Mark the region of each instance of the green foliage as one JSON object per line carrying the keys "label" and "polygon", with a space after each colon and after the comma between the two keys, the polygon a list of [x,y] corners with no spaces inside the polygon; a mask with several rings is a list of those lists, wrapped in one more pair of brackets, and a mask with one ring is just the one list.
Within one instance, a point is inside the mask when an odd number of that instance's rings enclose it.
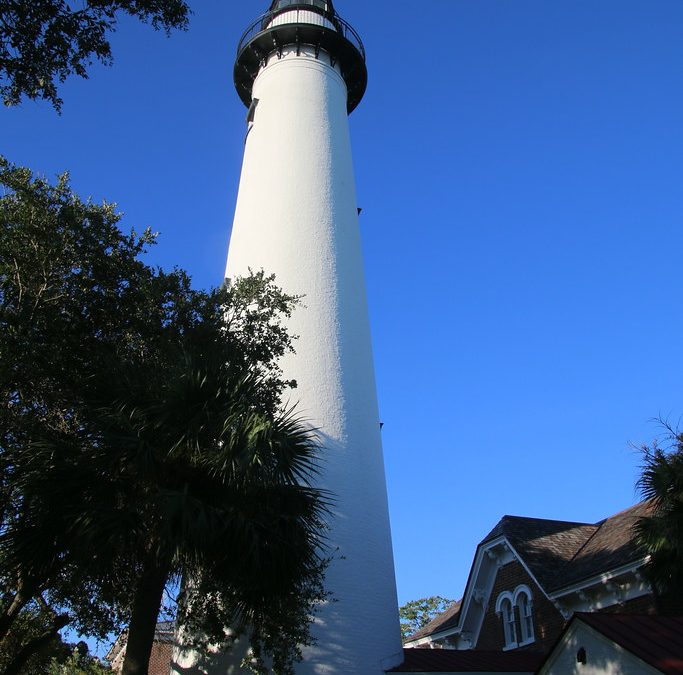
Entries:
{"label": "green foliage", "polygon": [[402,639],[405,640],[418,630],[425,626],[434,618],[439,614],[446,610],[455,601],[439,596],[430,596],[432,597],[423,598],[409,602],[399,608],[399,614],[400,618]]}
{"label": "green foliage", "polygon": [[[63,642],[58,633],[52,630],[53,617],[50,613],[33,601],[25,609],[17,619],[10,634],[0,647],[0,672],[4,673],[13,665],[20,667],[21,675],[44,675],[52,661],[64,661],[69,655],[69,649]],[[33,651],[20,663],[16,663],[16,657],[25,645],[41,638],[47,636],[40,648]]]}
{"label": "green foliage", "polygon": [[646,575],[659,598],[663,609],[679,612],[683,609],[683,434],[665,424],[666,444],[662,448],[658,443],[641,448],[643,460],[638,486],[644,498],[654,501],[652,514],[639,520],[636,527],[639,540],[651,557],[645,568]]}
{"label": "green foliage", "polygon": [[264,655],[272,658],[276,672],[288,674],[299,655],[297,644],[306,644],[313,606],[325,597],[321,584],[326,563],[323,540],[326,496],[309,485],[316,471],[317,447],[311,434],[291,411],[280,408],[281,393],[294,383],[284,381],[276,360],[293,347],[283,323],[298,301],[279,290],[272,279],[258,272],[228,288],[205,292],[192,290],[188,276],[178,269],[168,274],[145,265],[139,258],[154,240],[152,233],[124,235],[118,228],[119,216],[111,205],[85,203],[71,192],[66,174],[54,186],[0,159],[0,183],[7,191],[0,201],[0,577],[7,603],[0,613],[0,642],[10,639],[17,621],[39,597],[53,621],[47,628],[56,633],[57,622],[67,620],[81,633],[101,636],[130,622],[125,667],[129,673],[145,672],[150,640],[165,584],[185,577],[198,592],[181,597],[180,619],[210,643],[226,643],[225,625],[248,636],[254,652],[253,669],[262,672]]}
{"label": "green foliage", "polygon": [[0,158],[0,182],[6,191],[0,202],[0,514],[2,526],[0,541],[0,577],[5,598],[12,597],[0,619],[0,641],[20,609],[49,587],[49,603],[57,602],[53,614],[59,617],[62,606],[70,606],[77,629],[103,637],[122,623],[122,615],[114,611],[117,589],[99,584],[98,575],[87,579],[80,563],[89,562],[90,554],[65,556],[66,543],[56,521],[61,504],[40,493],[42,480],[59,479],[64,487],[78,495],[79,481],[92,480],[86,463],[73,453],[53,457],[46,472],[37,448],[60,442],[65,448],[87,434],[87,416],[93,402],[101,398],[101,384],[93,374],[105,374],[117,352],[142,351],[140,326],[169,320],[160,302],[166,295],[178,295],[188,282],[180,275],[157,275],[136,259],[153,240],[152,235],[123,235],[116,225],[119,219],[112,206],[87,204],[71,193],[65,174],[54,187],[41,179],[34,179],[29,170],[14,168]]}
{"label": "green foliage", "polygon": [[18,105],[23,97],[48,100],[59,111],[62,101],[57,94],[57,85],[73,74],[86,78],[88,66],[95,60],[108,65],[113,59],[107,34],[115,30],[119,14],[129,15],[168,31],[178,28],[183,29],[187,26],[189,9],[185,0],[85,0],[75,9],[67,0],[0,0],[0,91],[6,105]]}
{"label": "green foliage", "polygon": [[110,668],[104,665],[95,658],[89,656],[86,651],[75,648],[67,659],[62,662],[55,658],[51,660],[46,671],[41,671],[49,675],[107,675],[112,672]]}

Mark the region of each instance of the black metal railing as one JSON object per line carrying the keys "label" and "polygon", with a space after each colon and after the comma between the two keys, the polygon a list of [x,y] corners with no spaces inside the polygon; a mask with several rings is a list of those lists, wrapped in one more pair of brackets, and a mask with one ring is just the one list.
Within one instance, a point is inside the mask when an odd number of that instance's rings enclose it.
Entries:
{"label": "black metal railing", "polygon": [[[299,21],[299,12],[311,12],[301,7],[289,10],[281,8],[265,13],[249,26],[240,39],[237,51],[238,55],[242,53],[245,47],[260,33],[269,28],[271,24],[278,16],[286,13],[288,18],[290,14],[296,12],[297,16],[291,21],[287,20],[287,24],[293,24],[300,23],[314,25],[309,21]],[[330,18],[320,13],[321,27],[330,27],[324,22],[328,22],[358,50],[364,61],[366,57],[365,49],[359,35],[351,25],[336,14]],[[310,5],[316,7],[324,8],[327,4],[324,0],[292,1],[290,5]],[[276,24],[273,28],[278,28]]]}

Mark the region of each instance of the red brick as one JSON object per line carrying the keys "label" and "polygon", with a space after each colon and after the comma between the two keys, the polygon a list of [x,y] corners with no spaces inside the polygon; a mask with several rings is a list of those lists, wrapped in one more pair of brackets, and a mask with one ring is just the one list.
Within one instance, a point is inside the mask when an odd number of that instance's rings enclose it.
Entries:
{"label": "red brick", "polygon": [[535,642],[528,646],[529,649],[542,649],[549,648],[560,634],[566,623],[558,609],[547,598],[519,561],[514,561],[504,566],[498,571],[489,603],[477,644],[475,649],[488,650],[502,650],[505,646],[504,634],[502,620],[495,612],[496,601],[499,595],[505,591],[513,592],[518,585],[527,585],[532,593],[532,600],[534,623]]}

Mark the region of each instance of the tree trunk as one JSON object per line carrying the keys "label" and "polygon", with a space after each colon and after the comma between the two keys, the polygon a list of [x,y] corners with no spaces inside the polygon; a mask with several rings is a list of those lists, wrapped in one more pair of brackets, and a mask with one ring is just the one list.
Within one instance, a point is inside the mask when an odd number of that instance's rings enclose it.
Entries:
{"label": "tree trunk", "polygon": [[57,638],[59,630],[68,624],[70,620],[69,616],[64,614],[56,616],[51,627],[38,637],[31,640],[19,650],[2,674],[5,675],[20,675],[25,664],[32,655],[38,652],[49,644],[53,640]]}
{"label": "tree trunk", "polygon": [[27,603],[31,600],[32,594],[32,589],[20,578],[17,586],[17,590],[7,608],[0,615],[0,644],[4,641],[18,615]]}
{"label": "tree trunk", "polygon": [[157,620],[169,571],[167,566],[159,565],[157,561],[149,561],[143,571],[134,598],[131,619],[129,626],[125,656],[121,675],[147,675],[149,661],[153,645]]}

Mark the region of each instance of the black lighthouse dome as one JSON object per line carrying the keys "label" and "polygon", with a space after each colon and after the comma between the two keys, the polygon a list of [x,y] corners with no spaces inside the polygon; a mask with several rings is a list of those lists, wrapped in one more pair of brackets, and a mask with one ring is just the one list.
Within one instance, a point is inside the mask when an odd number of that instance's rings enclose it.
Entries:
{"label": "black lighthouse dome", "polygon": [[296,46],[298,55],[302,47],[312,48],[317,59],[321,51],[328,54],[333,66],[338,65],[347,86],[348,93],[347,108],[350,114],[361,101],[367,86],[367,72],[364,47],[358,33],[336,13],[331,0],[273,0],[268,12],[256,20],[245,32],[240,41],[234,71],[234,79],[237,92],[247,107],[252,102],[252,87],[258,73],[272,55],[282,58],[284,48]]}

